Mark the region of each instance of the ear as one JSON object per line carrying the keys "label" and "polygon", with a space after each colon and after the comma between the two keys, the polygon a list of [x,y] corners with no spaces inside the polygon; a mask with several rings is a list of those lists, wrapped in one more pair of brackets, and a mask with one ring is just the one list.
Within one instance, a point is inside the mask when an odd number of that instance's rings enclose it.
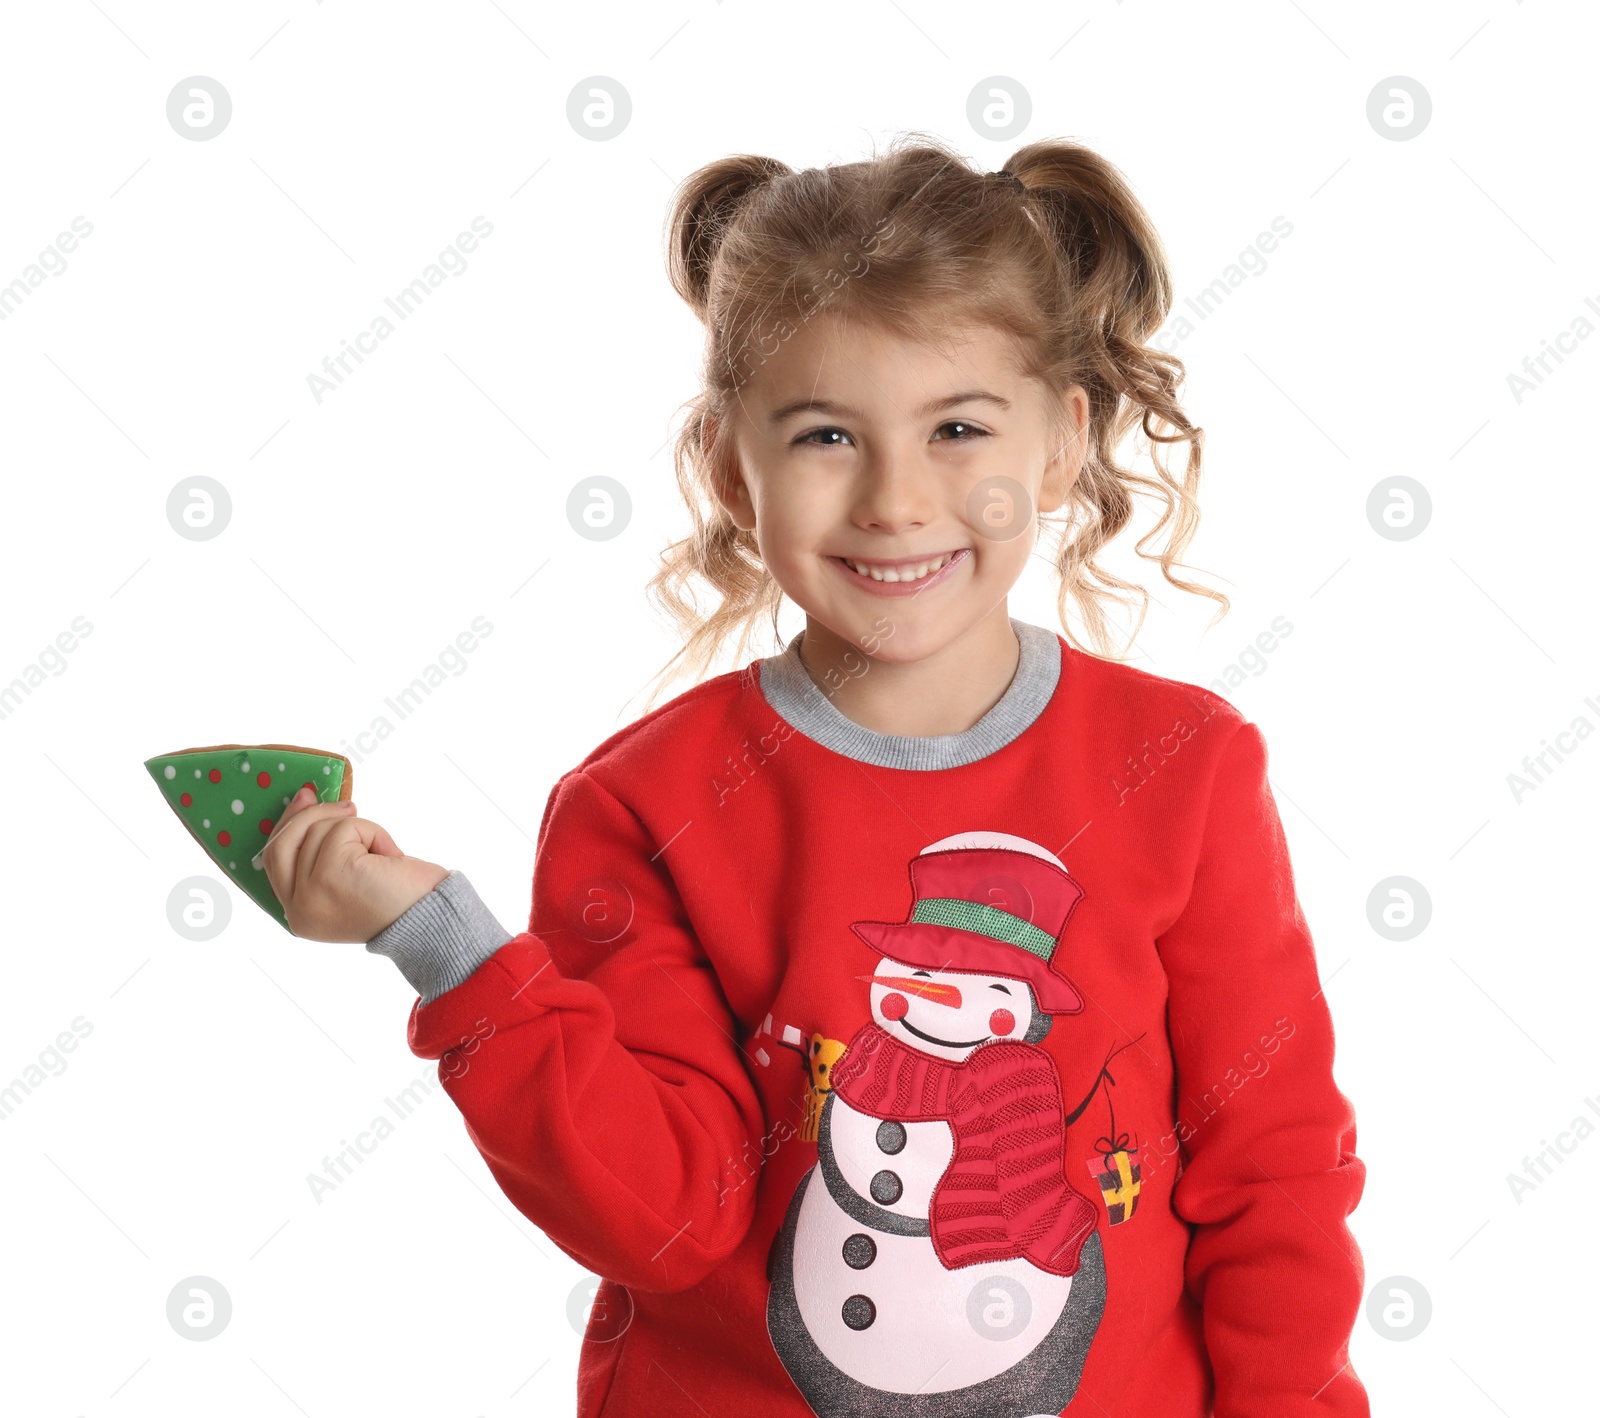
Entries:
{"label": "ear", "polygon": [[1060,509],[1081,472],[1086,458],[1089,420],[1089,403],[1086,391],[1080,385],[1072,385],[1058,397],[1051,410],[1055,418],[1052,426],[1062,440],[1061,446],[1054,451],[1045,464],[1038,499],[1038,512],[1047,513]]}
{"label": "ear", "polygon": [[712,489],[719,503],[728,513],[735,526],[744,530],[753,530],[757,522],[750,489],[742,468],[738,451],[730,429],[724,428],[715,417],[708,414],[703,423],[703,449],[710,469]]}

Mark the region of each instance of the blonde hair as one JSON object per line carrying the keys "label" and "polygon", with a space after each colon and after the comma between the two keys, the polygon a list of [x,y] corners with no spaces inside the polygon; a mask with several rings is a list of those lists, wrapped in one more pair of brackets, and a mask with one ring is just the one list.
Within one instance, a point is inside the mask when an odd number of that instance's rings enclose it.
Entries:
{"label": "blonde hair", "polygon": [[[1146,345],[1171,309],[1172,283],[1166,256],[1150,218],[1116,168],[1085,146],[1059,138],[1026,144],[996,174],[978,171],[937,138],[912,132],[895,139],[883,156],[797,172],[777,159],[745,154],[728,156],[696,170],[678,189],[666,225],[669,278],[706,329],[702,385],[674,439],[674,467],[693,530],[665,550],[647,592],[676,622],[685,644],[656,677],[704,676],[732,634],[741,662],[756,625],[769,616],[776,644],[782,590],[764,566],[753,531],[737,528],[713,491],[727,476],[732,438],[706,439],[708,421],[728,429],[740,387],[796,326],[822,310],[928,343],[952,325],[984,322],[1012,333],[1026,373],[1058,393],[1078,383],[1088,394],[1089,415],[1084,464],[1056,521],[1038,518],[1058,531],[1058,614],[1070,644],[1067,604],[1074,601],[1093,653],[1110,658],[1107,603],[1140,605],[1129,646],[1148,611],[1149,592],[1096,564],[1096,555],[1129,524],[1139,492],[1161,501],[1161,518],[1134,546],[1173,586],[1220,602],[1216,620],[1229,608],[1225,594],[1174,574],[1197,528],[1203,430],[1190,422],[1176,397],[1185,372],[1180,359]],[[1155,478],[1117,462],[1119,447],[1136,427],[1148,441]],[[718,598],[703,612],[690,583],[707,582]],[[1186,444],[1183,468],[1174,475],[1165,449]]]}

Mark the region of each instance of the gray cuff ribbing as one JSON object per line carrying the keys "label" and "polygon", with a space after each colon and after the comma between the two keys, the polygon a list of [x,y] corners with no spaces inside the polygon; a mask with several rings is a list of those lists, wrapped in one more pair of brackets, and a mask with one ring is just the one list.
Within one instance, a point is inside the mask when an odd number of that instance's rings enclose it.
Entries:
{"label": "gray cuff ribbing", "polygon": [[464,981],[511,938],[460,871],[452,870],[439,884],[366,944],[368,952],[389,956],[426,1004]]}

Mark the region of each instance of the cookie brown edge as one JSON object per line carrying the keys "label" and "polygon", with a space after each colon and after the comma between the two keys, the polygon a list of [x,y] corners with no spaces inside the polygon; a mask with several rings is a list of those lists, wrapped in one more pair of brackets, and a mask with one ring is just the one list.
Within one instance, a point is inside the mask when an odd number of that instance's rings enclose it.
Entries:
{"label": "cookie brown edge", "polygon": [[227,751],[239,749],[279,749],[337,760],[343,764],[343,772],[338,801],[349,801],[352,796],[353,766],[348,758],[340,754],[312,747],[278,743],[246,744],[234,743],[186,748],[152,756],[159,758],[177,757],[189,754]]}

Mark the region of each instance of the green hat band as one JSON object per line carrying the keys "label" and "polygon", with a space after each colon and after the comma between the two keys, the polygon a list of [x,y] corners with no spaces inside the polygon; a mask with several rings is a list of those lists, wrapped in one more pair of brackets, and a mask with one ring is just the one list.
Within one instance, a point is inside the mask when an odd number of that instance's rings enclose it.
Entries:
{"label": "green hat band", "polygon": [[1021,948],[1045,961],[1050,960],[1058,944],[1055,937],[1018,916],[995,907],[958,898],[922,898],[914,904],[911,916],[912,922],[926,922],[959,929],[986,936]]}

